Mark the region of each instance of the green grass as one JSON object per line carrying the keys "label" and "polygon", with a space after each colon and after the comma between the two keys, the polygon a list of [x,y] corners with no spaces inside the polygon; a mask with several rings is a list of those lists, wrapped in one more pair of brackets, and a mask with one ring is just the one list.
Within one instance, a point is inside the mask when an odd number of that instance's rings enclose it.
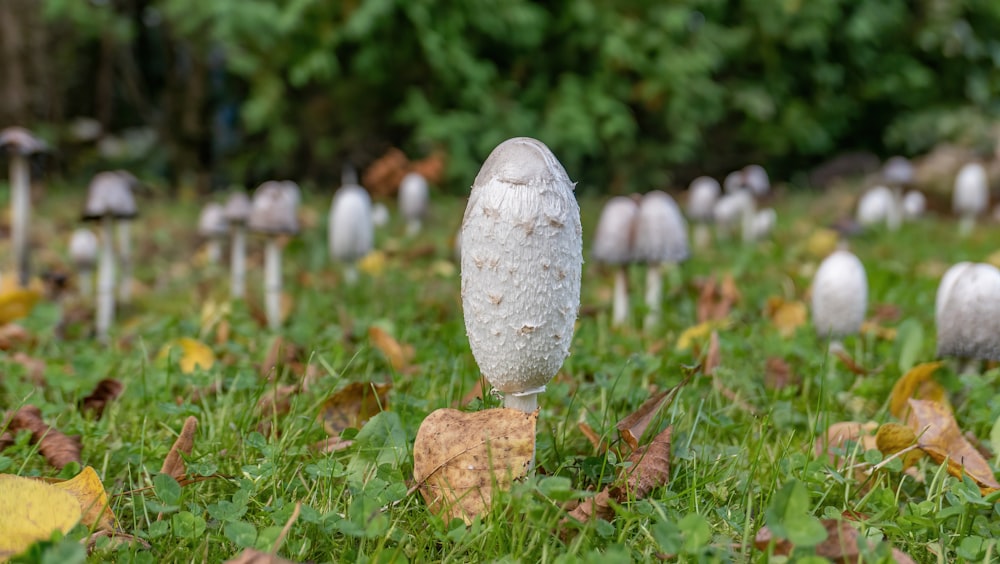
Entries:
{"label": "green grass", "polygon": [[[860,379],[826,354],[827,347],[806,324],[790,339],[781,338],[762,313],[768,296],[803,299],[817,261],[804,245],[815,224],[832,220],[831,207],[806,194],[778,204],[779,226],[774,240],[750,248],[731,242],[698,254],[666,278],[663,327],[650,334],[640,333],[642,271],[633,271],[632,328],[609,328],[610,273],[588,261],[584,267],[582,302],[589,315],[580,318],[569,359],[540,400],[536,474],[498,497],[492,512],[468,526],[431,516],[418,494],[406,495],[412,481],[412,443],[421,420],[434,409],[449,406],[473,388],[479,376],[464,334],[458,273],[443,271],[465,203],[459,199],[437,202],[429,228],[416,242],[401,239],[402,226],[378,233],[379,244],[396,249],[383,274],[346,288],[325,253],[327,195],[306,198],[315,220],[286,250],[286,285],[296,304],[282,333],[322,375],[310,391],[293,396],[289,413],[272,419],[270,435],[259,434],[258,399],[298,377],[287,368],[269,382],[257,370],[275,336],[255,321],[253,310],[261,308],[259,245],[252,243],[248,304],[233,303],[227,342],[200,333],[202,303],[227,299],[226,269],[205,270],[192,261],[196,205],[162,201],[149,205],[134,233],[142,236],[138,277],[149,289],[118,315],[115,345],[104,348],[85,338],[57,339],[58,306],[43,302],[23,324],[37,335],[27,353],[47,361],[44,387],[36,387],[7,353],[0,353],[0,405],[9,410],[29,402],[40,407],[48,423],[83,440],[83,464],[94,466],[112,497],[112,508],[125,532],[147,539],[152,548],[101,542],[90,559],[145,562],[221,561],[250,546],[269,550],[299,501],[303,508],[281,545],[280,555],[296,561],[562,561],[629,562],[676,554],[680,561],[769,561],[770,556],[753,548],[754,535],[770,516],[781,526],[784,495],[803,485],[807,512],[819,518],[857,511],[867,535],[905,551],[921,562],[985,560],[997,552],[993,539],[1000,536],[1000,512],[971,485],[954,478],[926,458],[917,465],[922,484],[891,466],[862,483],[812,454],[815,437],[837,421],[890,421],[886,400],[900,370],[901,343],[854,336],[845,343],[862,365],[882,371]],[[742,295],[720,337],[722,363],[717,374],[726,387],[757,411],[756,416],[720,393],[707,378],[698,377],[682,390],[664,417],[674,427],[671,481],[645,499],[616,507],[614,521],[583,524],[569,541],[558,535],[566,501],[584,498],[610,480],[622,464],[616,457],[598,454],[576,426],[582,421],[613,442],[616,422],[636,409],[655,390],[674,386],[699,358],[673,347],[680,332],[696,323],[697,279],[733,272]],[[982,225],[970,240],[957,240],[951,221],[931,218],[893,233],[874,233],[851,242],[869,272],[870,304],[890,303],[900,307],[900,319],[887,324],[916,333],[916,362],[934,359],[934,292],[943,266],[962,260],[983,260],[996,249],[1000,228]],[[324,399],[350,381],[393,381],[389,412],[365,426],[351,450],[319,455],[309,447],[326,436],[316,416]],[[964,376],[947,367],[940,372],[962,429],[986,440],[1000,414],[996,369]],[[82,195],[53,192],[40,205],[41,223],[33,228],[47,266],[59,263]],[[188,469],[192,475],[224,475],[182,487],[156,474],[185,417],[195,415],[200,424]],[[220,360],[210,369],[186,374],[157,354],[165,344],[179,337],[203,338]],[[24,434],[0,456],[0,471],[31,476],[57,476]],[[366,330],[376,324],[415,349],[414,372],[399,375],[369,342]],[[75,406],[100,379],[122,379],[127,389],[99,421],[82,415]],[[784,358],[803,384],[778,390],[764,386],[765,364],[770,357]],[[583,200],[586,257],[600,201]],[[407,250],[431,243],[436,252],[408,259]],[[880,454],[854,452],[856,462],[878,462]],[[882,543],[865,561],[886,557],[888,544]],[[191,398],[217,382],[223,391]],[[68,540],[48,550],[68,550]]]}

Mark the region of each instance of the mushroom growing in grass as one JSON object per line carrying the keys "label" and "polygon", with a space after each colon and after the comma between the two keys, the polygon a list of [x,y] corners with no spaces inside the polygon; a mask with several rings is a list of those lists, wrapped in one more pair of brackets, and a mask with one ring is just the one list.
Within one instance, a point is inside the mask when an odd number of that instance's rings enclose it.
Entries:
{"label": "mushroom growing in grass", "polygon": [[248,226],[250,230],[266,237],[264,262],[265,274],[264,280],[265,298],[265,311],[269,327],[273,331],[281,326],[282,269],[281,264],[282,249],[285,237],[298,233],[299,227],[297,213],[298,193],[283,182],[269,181],[260,185],[255,192],[248,221]]}
{"label": "mushroom growing in grass", "polygon": [[723,238],[730,237],[735,230],[739,227],[743,242],[748,242],[752,240],[752,234],[753,220],[756,213],[756,203],[751,193],[744,189],[723,196],[717,200],[713,210],[713,216],[718,236]]}
{"label": "mushroom growing in grass", "polygon": [[403,177],[399,187],[399,211],[407,223],[406,232],[408,236],[413,236],[420,232],[423,219],[427,212],[429,199],[429,189],[427,180],[420,174],[415,172],[410,172]]}
{"label": "mushroom growing in grass", "polygon": [[337,191],[333,198],[329,215],[328,234],[329,249],[332,259],[345,264],[345,281],[349,284],[355,283],[357,279],[356,261],[369,254],[373,250],[374,230],[371,199],[367,191],[358,184],[341,186]]}
{"label": "mushroom growing in grass", "polygon": [[823,260],[815,274],[812,285],[812,315],[814,328],[820,337],[832,339],[831,347],[836,346],[840,338],[859,332],[867,307],[868,284],[865,269],[858,257],[849,251],[841,249],[834,252]]}
{"label": "mushroom growing in grass", "polygon": [[953,193],[953,211],[960,216],[959,235],[968,236],[973,230],[977,216],[982,214],[988,209],[989,189],[987,175],[984,167],[978,163],[968,163],[961,168],[956,177]]}
{"label": "mushroom growing in grass", "polygon": [[219,264],[222,254],[222,241],[228,233],[228,228],[224,212],[224,208],[221,204],[215,203],[209,203],[202,210],[199,218],[198,227],[198,231],[199,235],[207,240],[207,255],[208,261],[212,264]]}
{"label": "mushroom growing in grass", "polygon": [[114,224],[116,220],[129,219],[136,215],[136,207],[132,192],[132,179],[118,172],[101,172],[94,176],[89,186],[83,219],[101,221],[101,248],[98,271],[97,305],[96,318],[96,332],[99,340],[106,342],[111,323],[114,317],[115,301],[115,275]]}
{"label": "mushroom growing in grass", "polygon": [[884,163],[881,173],[883,179],[891,188],[903,188],[913,184],[915,177],[915,172],[913,164],[907,158],[900,156],[893,156]]}
{"label": "mushroom growing in grass", "polygon": [[615,268],[613,291],[612,326],[620,326],[626,321],[629,301],[627,285],[628,265],[634,261],[633,250],[635,220],[639,212],[639,206],[634,198],[619,196],[610,199],[603,208],[595,232],[591,256],[598,262],[609,265]]}
{"label": "mushroom growing in grass", "polygon": [[768,174],[762,166],[753,164],[747,166],[742,170],[743,176],[743,182],[745,186],[754,196],[759,198],[765,196],[770,192],[771,186]]}
{"label": "mushroom growing in grass", "polygon": [[69,252],[70,258],[77,272],[79,283],[79,294],[89,298],[93,290],[93,272],[98,260],[99,246],[98,238],[91,230],[84,228],[78,228],[72,233],[69,245]]}
{"label": "mushroom growing in grass", "polygon": [[915,190],[909,190],[904,196],[901,204],[903,219],[911,221],[920,218],[924,213],[926,209],[926,198],[922,192]]}
{"label": "mushroom growing in grass", "polygon": [[484,377],[503,394],[506,407],[528,412],[537,410],[537,396],[562,365],[568,355],[579,307],[582,264],[582,231],[579,208],[573,193],[574,184],[549,148],[538,140],[524,137],[510,139],[497,146],[483,164],[473,184],[462,225],[461,292],[466,329],[474,357]]}
{"label": "mushroom growing in grass", "polygon": [[635,221],[633,248],[633,259],[647,264],[646,288],[645,298],[647,307],[647,314],[644,320],[644,328],[649,329],[659,322],[662,291],[662,272],[664,264],[675,264],[688,258],[690,254],[687,235],[687,223],[673,198],[662,191],[652,191],[642,197]]}
{"label": "mushroom growing in grass", "polygon": [[707,247],[711,238],[710,228],[713,218],[713,209],[722,192],[718,181],[711,177],[703,176],[697,178],[691,182],[688,192],[687,211],[694,224],[692,237],[695,248],[702,249]]}
{"label": "mushroom growing in grass", "polygon": [[863,226],[872,227],[884,222],[886,226],[892,232],[899,228],[902,217],[900,205],[893,191],[884,186],[875,186],[865,192],[859,200],[856,213],[856,221]]}
{"label": "mushroom growing in grass", "polygon": [[772,208],[766,208],[756,212],[753,218],[750,231],[752,241],[759,241],[768,237],[772,232],[776,224],[777,218],[776,211]]}
{"label": "mushroom growing in grass", "polygon": [[231,297],[242,299],[245,295],[246,247],[246,227],[251,209],[251,203],[249,197],[241,190],[230,195],[225,204],[223,211],[223,216],[229,227],[231,234],[231,273]]}
{"label": "mushroom growing in grass", "polygon": [[969,362],[965,369],[973,369],[978,360],[1000,360],[1000,270],[990,264],[962,262],[952,266],[943,276],[936,295],[935,313],[937,332],[937,355],[957,357]]}
{"label": "mushroom growing in grass", "polygon": [[8,127],[0,132],[0,147],[9,155],[9,168],[11,212],[10,210],[11,233],[14,268],[21,286],[27,285],[30,276],[28,240],[31,200],[30,195],[30,156],[46,151],[46,145],[22,127]]}

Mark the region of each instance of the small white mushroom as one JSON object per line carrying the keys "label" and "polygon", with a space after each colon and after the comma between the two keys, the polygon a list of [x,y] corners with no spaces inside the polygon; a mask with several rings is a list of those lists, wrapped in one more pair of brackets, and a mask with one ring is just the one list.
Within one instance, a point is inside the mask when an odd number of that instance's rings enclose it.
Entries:
{"label": "small white mushroom", "polygon": [[692,237],[694,247],[700,249],[706,248],[710,242],[711,236],[709,227],[713,219],[713,209],[722,192],[718,181],[711,177],[703,176],[695,179],[691,182],[688,191],[687,212],[694,224]]}
{"label": "small white mushroom", "polygon": [[355,184],[342,186],[334,195],[329,214],[328,235],[329,251],[333,259],[345,265],[345,280],[349,285],[357,281],[356,261],[373,251],[374,229],[371,199],[367,191],[361,186]]}
{"label": "small white mushroom", "polygon": [[773,208],[766,208],[756,212],[753,218],[751,226],[751,240],[758,241],[765,239],[771,234],[776,224],[777,219],[776,212]]}
{"label": "small white mushroom", "polygon": [[413,236],[419,233],[424,218],[427,212],[429,200],[429,189],[427,181],[420,173],[410,172],[403,177],[399,187],[399,210],[407,224],[406,232],[408,236]]}
{"label": "small white mushroom", "polygon": [[745,186],[754,196],[759,198],[765,196],[770,192],[771,186],[768,174],[762,166],[754,164],[744,166],[743,173],[743,182]]}
{"label": "small white mushroom", "polygon": [[865,269],[858,257],[846,250],[837,250],[822,261],[814,276],[812,287],[812,316],[814,328],[820,337],[837,339],[859,332],[867,307],[868,284]]}
{"label": "small white mushroom", "polygon": [[744,174],[743,170],[737,170],[731,172],[724,178],[722,186],[726,194],[730,194],[745,190],[744,178]]}
{"label": "small white mushroom", "polygon": [[976,263],[958,263],[943,275],[936,297],[937,356],[951,356],[972,361],[979,360],[1000,360],[1000,270],[990,264]]}
{"label": "small white mushroom", "polygon": [[911,221],[920,218],[924,213],[926,209],[926,198],[923,193],[915,190],[911,190],[905,193],[902,202],[902,211],[904,219]]}
{"label": "small white mushroom", "polygon": [[205,205],[200,214],[198,224],[198,234],[202,237],[206,239],[208,260],[211,264],[219,264],[222,254],[222,240],[228,233],[228,226],[225,218],[224,207],[220,204],[214,202]]}
{"label": "small white mushroom", "polygon": [[372,223],[377,228],[385,227],[391,219],[389,210],[387,206],[381,202],[375,202],[372,206]]}
{"label": "small white mushroom", "polygon": [[504,406],[528,412],[537,410],[537,396],[559,369],[568,355],[579,307],[582,264],[582,231],[578,204],[573,194],[574,184],[548,147],[533,138],[513,138],[498,145],[485,161],[474,182],[462,224],[461,284],[464,319],[472,351],[482,373],[496,389],[504,393]]}
{"label": "small white mushroom", "polygon": [[907,158],[900,156],[893,156],[884,163],[881,173],[883,180],[890,186],[896,188],[905,187],[910,185],[914,182],[915,174],[915,170],[913,165]]}
{"label": "small white mushroom", "polygon": [[15,272],[18,277],[18,283],[22,286],[27,285],[30,276],[28,240],[31,207],[30,184],[30,156],[46,151],[46,145],[22,127],[9,127],[0,131],[0,148],[9,155],[9,172],[11,196],[11,239]]}
{"label": "small white mushroom", "polygon": [[78,228],[72,233],[69,245],[69,251],[70,259],[77,271],[79,282],[79,291],[82,296],[89,297],[93,291],[93,272],[98,260],[99,246],[98,238],[90,229]]}
{"label": "small white mushroom", "polygon": [[594,259],[598,262],[615,267],[612,314],[612,325],[617,326],[624,324],[627,318],[629,305],[627,282],[628,265],[634,261],[633,248],[635,233],[635,224],[639,209],[638,203],[633,198],[621,196],[610,198],[603,208],[596,228],[591,252]]}
{"label": "small white mushroom", "polygon": [[265,250],[265,311],[269,326],[273,331],[281,326],[282,271],[281,267],[282,237],[298,234],[299,228],[297,215],[298,193],[286,182],[270,181],[260,185],[254,193],[248,224],[250,230],[266,237]]}
{"label": "small white mushroom", "polygon": [[898,229],[901,223],[902,215],[900,204],[892,190],[884,186],[875,186],[864,193],[858,202],[856,218],[859,224],[869,227],[884,223],[891,232]]}
{"label": "small white mushroom", "polygon": [[985,169],[980,163],[968,163],[961,168],[956,177],[953,193],[953,210],[960,218],[959,234],[964,237],[971,233],[975,225],[976,217],[984,213],[988,209],[989,195],[989,186]]}
{"label": "small white mushroom", "polygon": [[740,190],[724,195],[716,202],[713,212],[717,232],[720,238],[728,238],[739,228],[743,242],[748,242],[752,240],[752,229],[753,219],[756,213],[756,203],[751,193],[747,190]]}
{"label": "small white mushroom", "polygon": [[227,200],[223,210],[223,216],[231,230],[231,273],[231,297],[240,299],[245,296],[246,246],[246,227],[252,207],[249,197],[243,192],[239,191],[231,194]]}
{"label": "small white mushroom", "polygon": [[648,312],[644,320],[644,326],[648,331],[659,322],[662,297],[662,269],[664,264],[675,264],[688,258],[690,253],[687,235],[687,223],[673,198],[663,191],[651,191],[641,198],[635,222],[633,246],[633,257],[635,261],[647,263],[646,290],[645,298]]}

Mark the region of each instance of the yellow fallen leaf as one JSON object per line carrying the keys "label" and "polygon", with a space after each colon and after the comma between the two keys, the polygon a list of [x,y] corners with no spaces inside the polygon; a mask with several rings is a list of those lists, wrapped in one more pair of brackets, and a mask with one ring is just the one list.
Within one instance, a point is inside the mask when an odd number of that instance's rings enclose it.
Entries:
{"label": "yellow fallen leaf", "polygon": [[782,337],[787,338],[791,337],[797,329],[806,323],[808,313],[806,305],[800,301],[787,301],[780,297],[773,296],[768,299],[765,311],[766,315]]}
{"label": "yellow fallen leaf", "polygon": [[69,492],[37,480],[6,474],[0,474],[0,555],[0,561],[5,561],[27,549],[35,542],[49,539],[56,530],[66,534],[82,519],[81,503]]}
{"label": "yellow fallen leaf", "polygon": [[[913,429],[905,425],[893,423],[887,423],[880,426],[875,436],[876,446],[883,455],[888,457],[895,454],[916,444],[916,435]],[[914,449],[904,454],[902,460],[904,469],[912,466],[924,453],[918,449]]]}
{"label": "yellow fallen leaf", "polygon": [[386,255],[382,250],[377,250],[371,252],[367,255],[358,261],[358,270],[374,277],[381,275],[384,271],[387,263]]}
{"label": "yellow fallen leaf", "polygon": [[677,341],[676,348],[677,351],[684,351],[690,349],[694,342],[703,340],[709,338],[712,332],[718,330],[727,328],[729,324],[728,320],[723,319],[703,322],[688,328],[682,332]]}
{"label": "yellow fallen leaf", "polygon": [[827,256],[833,252],[836,248],[839,240],[839,234],[831,229],[823,228],[815,231],[808,238],[806,244],[806,249],[809,254],[816,258],[822,258]]}
{"label": "yellow fallen leaf", "polygon": [[37,279],[32,279],[26,287],[19,287],[16,275],[6,274],[0,277],[0,325],[2,325],[27,316],[42,296],[44,288],[42,282]]}
{"label": "yellow fallen leaf", "polygon": [[908,399],[911,413],[908,423],[915,431],[918,446],[939,464],[947,462],[947,469],[949,473],[961,479],[963,475],[967,475],[977,483],[984,495],[997,491],[1000,487],[989,464],[985,459],[965,437],[959,427],[950,409],[937,402],[925,400]]}
{"label": "yellow fallen leaf", "polygon": [[82,514],[81,522],[88,527],[99,530],[113,530],[115,518],[109,506],[108,497],[101,480],[94,469],[87,465],[82,471],[70,480],[52,482],[51,485],[72,495],[79,503]]}
{"label": "yellow fallen leaf", "polygon": [[181,337],[165,345],[161,350],[158,356],[161,360],[169,358],[170,352],[173,347],[180,348],[180,357],[178,363],[182,372],[186,374],[193,373],[198,365],[204,370],[211,368],[215,361],[215,357],[212,349],[198,340],[186,337]]}
{"label": "yellow fallen leaf", "polygon": [[442,259],[433,262],[431,266],[431,271],[436,275],[443,278],[453,278],[457,273],[457,269],[454,262]]}
{"label": "yellow fallen leaf", "polygon": [[894,385],[890,395],[890,413],[895,417],[903,421],[907,421],[909,409],[908,400],[912,398],[933,401],[948,407],[948,402],[945,391],[933,378],[934,373],[943,363],[939,361],[937,362],[923,363],[913,367],[904,376],[900,377]]}
{"label": "yellow fallen leaf", "polygon": [[379,350],[386,356],[394,370],[398,372],[404,372],[409,367],[409,363],[412,359],[414,355],[414,349],[412,345],[405,345],[400,343],[391,336],[388,332],[377,326],[371,326],[368,331],[368,336],[373,346]]}

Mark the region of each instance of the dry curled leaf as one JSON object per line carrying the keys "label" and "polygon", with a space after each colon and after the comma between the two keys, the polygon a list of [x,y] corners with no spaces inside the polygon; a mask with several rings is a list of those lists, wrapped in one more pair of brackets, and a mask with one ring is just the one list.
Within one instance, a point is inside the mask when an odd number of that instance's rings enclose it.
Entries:
{"label": "dry curled leaf", "polygon": [[902,456],[903,468],[909,468],[924,454],[918,449],[912,449],[916,444],[916,435],[911,427],[893,423],[886,423],[879,427],[875,439],[878,450],[886,457],[894,455],[907,449],[911,449]]}
{"label": "dry curled leaf", "polygon": [[577,426],[594,448],[596,452],[601,453],[605,452],[608,447],[607,443],[602,439],[590,425],[585,422],[579,422]]}
{"label": "dry curled leaf", "polygon": [[860,329],[861,334],[866,335],[870,335],[878,339],[888,341],[894,341],[897,336],[897,329],[883,326],[875,321],[867,320],[862,322]]}
{"label": "dry curled leaf", "polygon": [[8,351],[14,349],[27,346],[32,342],[33,336],[25,328],[20,325],[12,323],[9,323],[4,325],[0,326],[0,350]]}
{"label": "dry curled leaf", "polygon": [[259,373],[261,377],[270,380],[280,375],[282,367],[287,367],[294,373],[302,373],[302,348],[281,336],[277,336],[272,342],[268,350],[264,360],[259,367]]}
{"label": "dry curled leaf", "polygon": [[707,376],[712,376],[715,370],[721,363],[721,350],[717,331],[712,331],[704,360],[702,364],[703,368],[703,373]]}
{"label": "dry curled leaf", "polygon": [[947,406],[947,399],[944,389],[933,378],[933,374],[944,363],[940,362],[931,362],[917,365],[912,368],[903,376],[898,379],[894,385],[890,395],[890,413],[895,417],[904,421],[908,420],[909,408],[908,400],[912,398],[928,400]]}
{"label": "dry curled leaf", "polygon": [[345,440],[337,436],[324,439],[312,445],[312,449],[321,453],[329,453],[336,452],[347,449],[354,444],[354,440]]}
{"label": "dry curled leaf", "polygon": [[702,284],[697,305],[697,318],[699,323],[704,323],[710,321],[720,321],[728,317],[733,305],[739,302],[741,297],[732,274],[727,274],[720,284],[714,276],[708,279]]}
{"label": "dry curled leaf", "polygon": [[985,494],[1000,489],[1000,485],[995,478],[988,462],[969,442],[962,433],[950,409],[939,403],[926,400],[908,399],[911,413],[908,423],[916,434],[918,446],[939,464],[947,462],[947,470],[953,475],[960,478],[966,474],[977,483]]}
{"label": "dry curled leaf", "polygon": [[46,363],[44,360],[32,357],[20,351],[15,353],[10,357],[13,362],[20,365],[24,368],[26,374],[31,382],[40,387],[46,385],[44,374],[45,372]]}
{"label": "dry curled leaf", "polygon": [[877,448],[875,440],[875,432],[879,428],[879,424],[873,421],[863,423],[862,422],[840,422],[830,425],[825,436],[817,437],[814,448],[815,455],[820,458],[825,452],[828,456],[830,463],[835,466],[839,464],[835,451],[849,441],[860,443],[864,450],[869,450]]}
{"label": "dry curled leaf", "polygon": [[[813,548],[816,555],[840,564],[854,564],[862,562],[862,553],[859,547],[861,542],[867,543],[869,547],[873,547],[873,543],[861,535],[856,528],[846,520],[832,519],[822,519],[821,523],[827,532],[827,538]],[[772,553],[777,556],[790,556],[795,546],[786,539],[777,539],[768,527],[764,526],[758,532],[755,538],[754,544],[758,550],[765,551],[773,544]],[[914,560],[907,554],[893,547],[892,552],[894,562],[898,564],[915,564]]]}
{"label": "dry curled leaf", "polygon": [[391,383],[352,382],[329,397],[320,408],[319,418],[327,433],[332,436],[337,436],[347,428],[354,428],[359,429],[373,416],[380,412],[388,409],[388,394],[391,388]]}
{"label": "dry curled leaf", "polygon": [[457,517],[470,524],[473,518],[489,511],[494,490],[507,490],[515,480],[526,475],[533,459],[537,413],[527,413],[513,409],[499,408],[470,413],[449,409],[440,409],[433,412],[420,424],[414,444],[414,478],[430,511],[441,516],[446,522]]}
{"label": "dry curled leaf", "polygon": [[368,331],[368,337],[374,347],[382,352],[388,360],[394,371],[399,372],[407,372],[410,368],[409,364],[414,355],[414,349],[412,345],[403,345],[396,340],[384,330],[376,326],[371,326]]}
{"label": "dry curled leaf", "polygon": [[877,373],[881,371],[881,368],[873,369],[869,369],[856,362],[847,351],[839,347],[831,348],[830,352],[840,360],[849,371],[858,376],[865,376]]}
{"label": "dry curled leaf", "polygon": [[100,419],[105,409],[109,403],[120,396],[124,388],[123,384],[116,379],[106,378],[97,383],[93,391],[81,401],[81,410],[84,412],[90,412],[94,414],[95,418]]}
{"label": "dry curled leaf", "polygon": [[190,455],[193,447],[193,443],[198,422],[197,418],[193,416],[189,416],[184,423],[181,432],[168,453],[161,468],[160,473],[169,475],[176,480],[180,480],[186,472],[186,466],[181,454]]}
{"label": "dry curled leaf", "polygon": [[785,338],[789,338],[794,335],[795,331],[806,323],[808,316],[808,311],[806,305],[800,301],[787,301],[780,297],[776,296],[769,297],[765,309],[765,315],[771,322],[781,336]]}
{"label": "dry curled leaf", "polygon": [[30,431],[32,443],[38,445],[39,451],[51,465],[59,469],[72,462],[81,463],[81,445],[79,437],[71,437],[46,424],[42,419],[40,410],[32,405],[25,405],[14,413],[10,418],[8,429],[11,433],[15,433],[22,429]]}
{"label": "dry curled leaf", "polygon": [[616,428],[619,432],[622,439],[634,450],[638,449],[638,443],[649,426],[661,412],[673,402],[682,387],[689,382],[693,372],[689,372],[681,382],[669,389],[654,395],[643,402],[638,409],[618,422]]}

